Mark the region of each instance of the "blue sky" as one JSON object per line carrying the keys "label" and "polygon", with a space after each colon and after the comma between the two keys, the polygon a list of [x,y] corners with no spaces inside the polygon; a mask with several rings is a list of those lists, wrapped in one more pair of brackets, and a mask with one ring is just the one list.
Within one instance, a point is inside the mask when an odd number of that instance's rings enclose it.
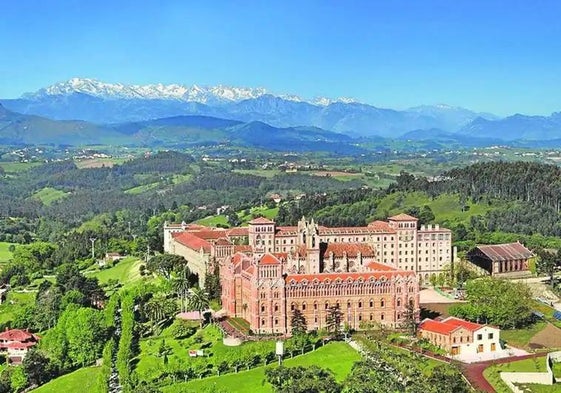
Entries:
{"label": "blue sky", "polygon": [[400,109],[421,104],[445,103],[505,115],[514,113],[547,114],[561,109],[561,1],[424,1],[418,0],[346,1],[244,1],[58,0],[7,0],[0,2],[0,98],[10,98],[73,77],[90,77],[109,82],[136,83],[170,83],[264,87],[276,93],[293,93],[303,96],[352,97],[373,105]]}

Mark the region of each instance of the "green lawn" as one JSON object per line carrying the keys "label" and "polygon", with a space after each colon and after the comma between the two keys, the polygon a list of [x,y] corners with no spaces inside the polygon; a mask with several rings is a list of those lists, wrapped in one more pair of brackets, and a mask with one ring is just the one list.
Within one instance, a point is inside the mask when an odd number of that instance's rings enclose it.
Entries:
{"label": "green lawn", "polygon": [[0,167],[2,167],[6,173],[15,174],[29,169],[42,164],[43,163],[37,162],[32,162],[28,163],[20,162],[0,162]]}
{"label": "green lawn", "polygon": [[244,211],[238,213],[239,218],[242,220],[242,225],[246,224],[254,218],[252,217],[257,217],[262,216],[272,220],[277,217],[278,211],[278,207],[270,208],[264,206],[256,207],[250,209],[250,214],[245,216]]}
{"label": "green lawn", "polygon": [[429,205],[434,213],[436,222],[460,222],[469,223],[470,216],[477,215],[483,215],[492,208],[485,204],[474,204],[470,201],[465,203],[470,209],[463,211],[457,195],[445,194],[439,196],[432,201],[427,194],[420,192],[413,192],[411,193],[394,193],[386,196],[379,204],[377,208],[378,211],[387,211],[390,216],[402,212],[405,208],[416,206],[421,208],[425,205]]}
{"label": "green lawn", "polygon": [[38,388],[30,391],[34,393],[83,393],[95,391],[95,385],[102,367],[88,367],[79,369],[69,374],[61,376]]}
{"label": "green lawn", "polygon": [[[159,337],[144,339],[140,341],[140,354],[137,359],[136,371],[141,379],[149,380],[155,378],[161,374],[163,365],[163,360],[157,354],[163,339],[171,349],[171,354],[168,358],[169,365],[172,367],[181,367],[187,364],[195,365],[199,363],[216,362],[226,358],[232,354],[247,350],[254,348],[265,348],[270,351],[274,350],[274,342],[270,341],[266,342],[248,342],[238,347],[231,347],[225,346],[222,342],[222,334],[215,326],[209,325],[195,335],[186,339],[174,339],[165,329]],[[190,358],[188,352],[190,349],[204,349],[209,358]],[[197,336],[202,336],[202,342],[197,342]]]}
{"label": "green lawn", "polygon": [[232,172],[243,174],[247,174],[264,177],[269,178],[271,178],[276,175],[281,173],[281,171],[277,169],[236,169]]}
{"label": "green lawn", "polygon": [[217,215],[219,216],[209,216],[204,218],[197,221],[195,222],[198,224],[210,227],[217,227],[218,225],[229,226],[228,221],[226,216],[222,215]]}
{"label": "green lawn", "polygon": [[140,194],[149,191],[158,187],[159,186],[159,182],[156,182],[152,183],[138,186],[125,190],[124,193],[133,195],[136,194]]}
{"label": "green lawn", "polygon": [[501,339],[505,341],[509,344],[515,347],[527,348],[530,341],[533,336],[545,328],[547,322],[539,321],[525,328],[521,329],[507,329],[501,330]]}
{"label": "green lawn", "polygon": [[[501,380],[499,373],[502,372],[546,372],[545,360],[545,356],[540,358],[528,359],[495,365],[493,365],[484,370],[483,375],[487,380],[495,389],[499,393],[511,393],[511,391],[505,383]],[[550,390],[545,392],[559,392],[559,386],[556,390]]]}
{"label": "green lawn", "polygon": [[22,292],[9,291],[7,295],[6,301],[0,305],[0,323],[5,323],[11,321],[14,317],[16,313],[27,305],[33,303],[35,298],[36,292],[30,292],[20,293]]}
{"label": "green lawn", "polygon": [[9,250],[10,245],[14,244],[15,245],[14,243],[4,242],[0,242],[0,264],[4,263],[10,260],[12,256],[12,252],[10,251]]}
{"label": "green lawn", "polygon": [[[272,391],[271,386],[267,384],[263,384],[265,377],[265,368],[276,367],[275,363],[264,367],[260,367],[238,373],[227,374],[216,378],[216,376],[165,387],[161,390],[165,393],[194,392],[199,392],[213,387],[234,393],[238,392],[243,393],[249,392],[254,393],[268,393]],[[304,366],[317,365],[322,367],[331,369],[334,373],[337,380],[342,381],[349,373],[354,363],[360,359],[360,355],[353,349],[345,343],[341,342],[333,342],[312,352],[283,361],[285,366]]]}
{"label": "green lawn", "polygon": [[101,284],[107,283],[110,279],[116,279],[124,286],[130,285],[142,279],[139,271],[139,267],[143,262],[135,257],[125,257],[110,268],[99,270],[88,274],[89,277],[96,277]]}
{"label": "green lawn", "polygon": [[32,198],[39,199],[43,204],[47,206],[51,204],[55,201],[63,198],[69,195],[69,193],[49,187],[46,187],[33,194]]}

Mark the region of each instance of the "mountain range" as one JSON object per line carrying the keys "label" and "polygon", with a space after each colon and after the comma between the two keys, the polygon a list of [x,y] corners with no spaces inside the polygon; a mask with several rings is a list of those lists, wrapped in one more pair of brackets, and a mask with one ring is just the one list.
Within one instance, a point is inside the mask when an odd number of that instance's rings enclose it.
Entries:
{"label": "mountain range", "polygon": [[141,86],[137,85],[110,84],[91,79],[74,78],[68,81],[56,84],[24,95],[20,98],[0,101],[6,108],[20,113],[37,115],[58,120],[83,120],[101,124],[140,121],[182,115],[201,115],[247,122],[260,121],[278,127],[311,126],[355,136],[367,137],[371,136],[394,137],[416,129],[437,128],[452,132],[457,131],[478,117],[493,120],[496,116],[445,105],[417,107],[402,111],[371,106],[347,98],[331,99],[323,97],[307,100],[295,95],[275,95],[262,88],[241,88],[222,86],[208,87],[158,84]]}
{"label": "mountain range", "polygon": [[[561,113],[555,113],[550,116],[529,116],[517,114],[503,118],[487,113],[479,113],[464,108],[445,105],[424,105],[402,110],[380,108],[347,98],[331,99],[323,97],[307,99],[294,95],[275,95],[263,88],[243,88],[224,86],[188,86],[175,84],[129,85],[102,82],[92,79],[75,78],[21,96],[21,98],[0,100],[4,112],[19,113],[20,118],[9,127],[13,134],[7,134],[5,129],[0,130],[0,141],[33,140],[27,137],[40,128],[49,129],[55,127],[55,119],[60,135],[72,131],[71,140],[83,139],[84,144],[95,138],[88,131],[100,128],[108,138],[118,140],[124,136],[129,140],[135,132],[150,133],[148,140],[173,142],[179,131],[169,122],[180,121],[225,122],[212,128],[198,126],[194,129],[206,131],[200,135],[190,131],[187,143],[215,138],[218,134],[209,134],[209,130],[221,130],[223,140],[236,140],[234,129],[245,135],[244,143],[249,143],[250,136],[262,138],[274,129],[275,137],[292,135],[290,141],[299,133],[297,140],[303,141],[319,137],[333,142],[333,136],[368,139],[383,138],[420,141],[454,141],[465,145],[471,139],[494,141],[548,141],[561,139]],[[260,133],[245,132],[250,130],[261,129]],[[23,115],[36,116],[24,120]],[[21,137],[17,137],[17,132],[22,132]],[[147,126],[138,130],[139,125]]]}

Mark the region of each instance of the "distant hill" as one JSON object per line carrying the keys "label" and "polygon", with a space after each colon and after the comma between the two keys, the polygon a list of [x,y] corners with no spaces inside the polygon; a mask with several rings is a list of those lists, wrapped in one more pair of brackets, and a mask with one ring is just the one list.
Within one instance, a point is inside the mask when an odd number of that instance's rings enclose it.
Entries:
{"label": "distant hill", "polygon": [[0,104],[0,144],[58,144],[79,145],[96,144],[100,143],[109,144],[123,143],[127,140],[122,134],[115,130],[83,121],[57,121],[38,116],[25,115],[9,111]]}
{"label": "distant hill", "polygon": [[554,113],[550,116],[529,116],[518,114],[501,119],[495,120],[490,120],[482,118],[477,118],[458,131],[458,134],[476,137],[493,137],[507,141],[522,140],[552,140],[561,138],[561,113]]}

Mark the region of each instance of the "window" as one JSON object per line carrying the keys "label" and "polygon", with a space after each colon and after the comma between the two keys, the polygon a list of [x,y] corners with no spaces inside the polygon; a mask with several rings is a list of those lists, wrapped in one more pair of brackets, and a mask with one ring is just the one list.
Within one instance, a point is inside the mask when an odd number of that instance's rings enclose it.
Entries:
{"label": "window", "polygon": [[489,333],[488,335],[488,339],[493,339],[494,338],[494,334],[493,333]]}
{"label": "window", "polygon": [[261,307],[261,312],[265,312],[265,307],[263,304]]}
{"label": "window", "polygon": [[478,334],[477,337],[478,342],[480,340],[482,340],[482,334]]}
{"label": "window", "polygon": [[278,325],[278,319],[275,319],[275,325]]}
{"label": "window", "polygon": [[362,308],[362,303],[360,300],[358,303],[358,308]]}
{"label": "window", "polygon": [[380,307],[382,307],[383,308],[385,304],[384,299],[381,299],[380,303]]}
{"label": "window", "polygon": [[373,306],[373,300],[370,300],[369,305],[370,308],[374,307]]}
{"label": "window", "polygon": [[275,304],[274,309],[275,312],[278,312],[278,306],[279,305]]}
{"label": "window", "polygon": [[295,305],[293,304],[291,304],[291,311],[294,311],[295,309]]}
{"label": "window", "polygon": [[302,305],[302,310],[306,310],[306,305],[304,302]]}
{"label": "window", "polygon": [[264,326],[265,325],[265,321],[263,318],[261,321],[261,326]]}

